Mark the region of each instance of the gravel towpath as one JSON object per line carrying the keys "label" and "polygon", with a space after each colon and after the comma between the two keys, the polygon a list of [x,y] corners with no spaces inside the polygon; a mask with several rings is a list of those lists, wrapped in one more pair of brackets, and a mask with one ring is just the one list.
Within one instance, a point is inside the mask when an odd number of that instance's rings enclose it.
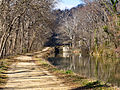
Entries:
{"label": "gravel towpath", "polygon": [[39,68],[39,67],[35,62],[32,57],[26,56],[18,56],[20,57],[16,57],[16,62],[15,62],[11,65],[9,70],[5,73],[8,77],[8,80],[6,84],[4,89],[2,90],[69,90],[69,87],[64,85],[62,80],[60,80],[55,76],[50,73],[42,68]]}

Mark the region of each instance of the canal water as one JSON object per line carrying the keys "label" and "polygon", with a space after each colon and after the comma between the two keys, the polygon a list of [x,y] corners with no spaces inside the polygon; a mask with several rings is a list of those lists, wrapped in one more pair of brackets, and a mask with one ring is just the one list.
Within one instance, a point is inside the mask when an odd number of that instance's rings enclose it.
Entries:
{"label": "canal water", "polygon": [[66,53],[62,53],[60,54],[55,55],[57,54],[55,54],[48,58],[48,61],[53,65],[60,69],[65,70],[70,70],[76,73],[86,77],[89,78],[91,78],[107,82],[107,83],[111,83],[113,85],[120,87],[120,60],[117,60],[109,58],[95,58],[88,56],[83,56],[80,54]]}

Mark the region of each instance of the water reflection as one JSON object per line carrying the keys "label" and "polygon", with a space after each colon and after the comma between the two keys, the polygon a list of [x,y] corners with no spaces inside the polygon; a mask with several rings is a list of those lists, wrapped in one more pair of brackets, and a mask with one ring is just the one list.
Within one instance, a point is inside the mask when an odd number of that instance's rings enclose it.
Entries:
{"label": "water reflection", "polygon": [[63,54],[64,59],[65,58],[70,57],[70,53],[66,52],[64,53]]}
{"label": "water reflection", "polygon": [[68,53],[62,53],[64,54],[59,54],[56,56],[54,55],[48,58],[48,59],[50,62],[52,64],[56,66],[60,69],[67,70],[71,70],[78,74],[82,75],[89,78],[94,78],[100,80],[105,81],[117,86],[120,86],[120,60],[108,59],[104,59],[104,60],[100,58],[84,57],[81,56],[81,54],[77,54],[76,56],[76,54]]}

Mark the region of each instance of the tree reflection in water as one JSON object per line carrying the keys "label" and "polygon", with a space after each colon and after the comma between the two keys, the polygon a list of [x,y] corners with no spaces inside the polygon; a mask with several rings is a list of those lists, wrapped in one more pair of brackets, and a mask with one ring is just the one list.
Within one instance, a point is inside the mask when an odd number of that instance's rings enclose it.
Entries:
{"label": "tree reflection in water", "polygon": [[63,54],[59,54],[55,57],[54,55],[48,58],[48,61],[52,64],[56,66],[60,69],[65,70],[71,70],[76,73],[84,76],[89,78],[93,78],[107,82],[117,86],[120,86],[120,60],[118,60],[107,58],[106,59],[98,58],[89,57],[89,56],[82,57],[81,54],[80,54],[64,53]]}

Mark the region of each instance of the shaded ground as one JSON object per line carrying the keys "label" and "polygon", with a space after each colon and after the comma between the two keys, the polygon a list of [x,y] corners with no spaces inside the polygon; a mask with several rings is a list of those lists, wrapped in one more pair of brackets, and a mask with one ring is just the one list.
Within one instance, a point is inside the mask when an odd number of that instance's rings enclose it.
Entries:
{"label": "shaded ground", "polygon": [[9,59],[7,59],[7,62],[9,63],[9,62],[13,64],[10,64],[6,64],[10,66],[9,67],[7,71],[0,72],[0,77],[1,79],[1,74],[5,79],[4,83],[5,81],[6,83],[6,78],[4,77],[8,77],[7,82],[4,87],[5,88],[0,88],[0,90],[71,90],[69,89],[74,90],[117,90],[119,89],[108,87],[110,86],[105,85],[105,84],[95,80],[90,80],[84,77],[82,77],[73,73],[72,71],[67,71],[59,70],[53,66],[48,62],[44,59],[42,58],[49,56],[51,52],[54,52],[54,50],[48,47],[40,51],[32,53],[27,53],[26,56],[19,56],[15,58]]}
{"label": "shaded ground", "polygon": [[14,59],[17,59],[17,62],[16,62],[11,65],[9,70],[5,73],[2,73],[8,76],[8,80],[3,90],[68,90],[69,88],[63,84],[63,81],[58,79],[57,77],[51,74],[47,71],[42,68],[39,68],[39,67],[35,62],[32,57],[26,56],[20,56]]}

